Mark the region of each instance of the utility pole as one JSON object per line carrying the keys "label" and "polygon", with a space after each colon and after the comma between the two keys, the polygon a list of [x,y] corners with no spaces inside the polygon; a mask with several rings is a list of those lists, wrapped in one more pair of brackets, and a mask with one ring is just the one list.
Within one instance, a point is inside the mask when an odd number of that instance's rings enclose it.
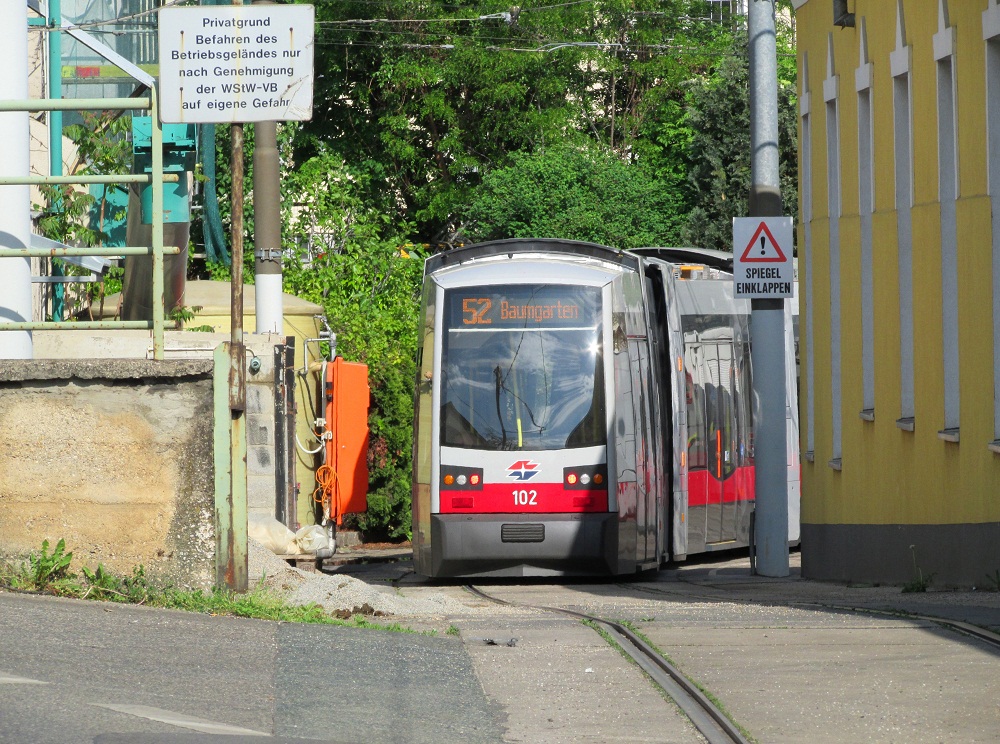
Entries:
{"label": "utility pole", "polygon": [[[761,575],[772,577],[789,576],[786,396],[785,371],[784,299],[751,299],[751,335],[753,367],[756,494],[755,521],[756,571]],[[749,214],[753,217],[781,216],[783,211],[779,177],[775,0],[750,0],[748,11],[752,188],[749,203]]]}
{"label": "utility pole", "polygon": [[[24,101],[28,99],[28,65],[27,20],[25,6],[18,0],[0,0],[3,16],[9,20],[0,25],[0,56],[6,60],[0,80],[0,100]],[[31,273],[30,258],[0,258],[0,322],[30,322],[32,318]],[[28,249],[30,242],[30,191],[28,185],[5,185],[0,188],[0,246],[10,249]],[[4,142],[4,153],[0,160],[0,176],[21,179],[29,177],[29,115],[27,111],[0,113],[0,142]],[[12,331],[0,332],[0,359],[33,359],[33,345],[30,331]]]}
{"label": "utility pole", "polygon": [[[279,160],[277,146],[277,121],[260,121],[255,124],[253,164],[255,237],[255,312],[257,333],[283,333],[283,302],[282,283]],[[268,0],[254,0],[254,5],[269,4]]]}
{"label": "utility pole", "polygon": [[256,291],[255,295],[256,333],[283,333],[283,313],[279,167],[277,144],[277,121],[263,121],[255,123],[253,163]]}

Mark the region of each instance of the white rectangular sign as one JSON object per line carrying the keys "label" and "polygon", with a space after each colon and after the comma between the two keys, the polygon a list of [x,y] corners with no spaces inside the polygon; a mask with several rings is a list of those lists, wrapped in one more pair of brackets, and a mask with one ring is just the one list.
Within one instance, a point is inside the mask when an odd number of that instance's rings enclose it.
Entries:
{"label": "white rectangular sign", "polygon": [[240,5],[236,6],[201,6],[165,8],[159,12],[160,118],[164,123],[203,123],[306,120],[312,117],[314,29],[314,7],[310,5]]}
{"label": "white rectangular sign", "polygon": [[762,299],[775,298],[789,298],[793,296],[794,269],[793,260],[793,236],[792,219],[788,217],[752,217],[748,218],[733,218],[734,251],[733,256],[734,296],[740,298]]}

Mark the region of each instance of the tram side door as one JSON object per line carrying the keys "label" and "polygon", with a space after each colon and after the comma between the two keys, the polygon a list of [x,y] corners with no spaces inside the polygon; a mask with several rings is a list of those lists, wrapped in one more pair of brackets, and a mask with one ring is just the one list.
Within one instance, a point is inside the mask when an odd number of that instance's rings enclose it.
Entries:
{"label": "tram side door", "polygon": [[629,351],[632,373],[632,397],[636,442],[636,525],[637,529],[636,546],[636,560],[642,563],[656,560],[656,545],[658,516],[656,506],[657,494],[659,494],[655,434],[651,426],[651,372],[648,345],[644,339],[629,339]]}

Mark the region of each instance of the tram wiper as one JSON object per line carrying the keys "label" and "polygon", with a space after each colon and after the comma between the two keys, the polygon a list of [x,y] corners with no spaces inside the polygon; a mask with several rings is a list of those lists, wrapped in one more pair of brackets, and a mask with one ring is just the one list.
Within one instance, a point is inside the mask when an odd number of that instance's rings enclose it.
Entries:
{"label": "tram wiper", "polygon": [[501,429],[502,438],[501,445],[501,449],[506,450],[507,438],[503,417],[501,410],[500,396],[503,385],[503,380],[502,371],[499,365],[494,368],[495,386],[495,393],[496,409]]}

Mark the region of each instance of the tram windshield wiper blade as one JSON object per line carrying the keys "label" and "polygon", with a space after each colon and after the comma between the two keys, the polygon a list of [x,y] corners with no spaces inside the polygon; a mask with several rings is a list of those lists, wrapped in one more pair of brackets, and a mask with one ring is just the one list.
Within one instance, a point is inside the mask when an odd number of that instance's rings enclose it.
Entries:
{"label": "tram windshield wiper blade", "polygon": [[496,409],[500,425],[502,438],[501,443],[501,449],[506,449],[507,437],[501,409],[500,398],[503,387],[502,371],[499,365],[494,367],[495,387],[495,393]]}

